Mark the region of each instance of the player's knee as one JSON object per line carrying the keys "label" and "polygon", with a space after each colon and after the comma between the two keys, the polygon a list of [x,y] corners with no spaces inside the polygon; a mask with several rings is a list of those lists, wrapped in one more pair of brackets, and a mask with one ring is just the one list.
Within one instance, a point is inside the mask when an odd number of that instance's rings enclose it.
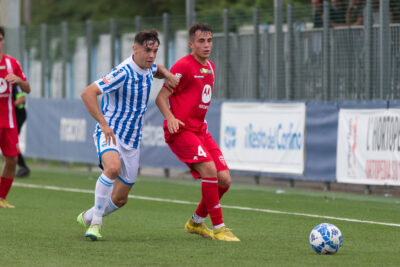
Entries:
{"label": "player's knee", "polygon": [[5,157],[5,164],[11,167],[14,166],[18,165],[17,164],[17,156],[13,157]]}
{"label": "player's knee", "polygon": [[205,177],[217,177],[217,170],[215,166],[216,165],[208,165],[205,169],[204,167],[203,173],[204,171],[204,175],[201,176]]}
{"label": "player's knee", "polygon": [[231,184],[231,178],[229,177],[226,179],[219,179],[218,181],[218,185],[224,187],[229,187]]}
{"label": "player's knee", "polygon": [[229,172],[225,173],[223,172],[219,172],[218,175],[218,184],[219,186],[228,187],[231,185],[231,175],[230,177]]}
{"label": "player's knee", "polygon": [[120,168],[119,166],[115,165],[110,165],[112,166],[107,166],[104,171],[108,178],[109,177],[111,179],[115,179],[119,176]]}

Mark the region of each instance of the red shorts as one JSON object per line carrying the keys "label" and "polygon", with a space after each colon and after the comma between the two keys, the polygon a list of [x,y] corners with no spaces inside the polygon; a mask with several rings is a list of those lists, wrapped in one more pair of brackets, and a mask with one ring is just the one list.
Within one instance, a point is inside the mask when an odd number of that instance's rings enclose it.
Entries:
{"label": "red shorts", "polygon": [[0,148],[2,152],[3,155],[9,157],[13,157],[19,155],[20,153],[18,146],[18,133],[17,128],[0,128]]}
{"label": "red shorts", "polygon": [[217,171],[217,172],[229,169],[226,163],[222,153],[219,147],[208,132],[204,133],[198,133],[189,131],[182,129],[178,133],[174,134],[169,133],[168,129],[164,129],[165,133],[165,139],[174,154],[183,162],[187,164],[190,169],[191,173],[194,178],[201,178],[200,174],[192,167],[192,163],[205,162],[214,161]]}

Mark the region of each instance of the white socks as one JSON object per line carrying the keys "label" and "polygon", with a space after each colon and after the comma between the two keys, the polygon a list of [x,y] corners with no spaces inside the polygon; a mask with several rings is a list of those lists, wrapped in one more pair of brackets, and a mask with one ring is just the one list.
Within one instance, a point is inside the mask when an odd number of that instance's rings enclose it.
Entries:
{"label": "white socks", "polygon": [[192,217],[195,223],[203,223],[205,219],[205,218],[198,216],[195,212]]}
{"label": "white socks", "polygon": [[107,204],[103,214],[103,217],[108,215],[113,212],[117,210],[119,207],[114,204],[111,199],[111,198],[110,196],[107,200]]}
{"label": "white socks", "polygon": [[[103,217],[106,216],[115,211],[118,209],[119,209],[112,201],[110,196],[107,200],[107,204],[104,210]],[[94,206],[88,210],[84,212],[83,217],[84,220],[87,225],[90,225],[92,220],[95,208]]]}
{"label": "white socks", "polygon": [[[91,224],[97,224],[101,225],[102,223],[102,218],[107,206],[109,206],[109,202],[113,204],[112,210],[111,212],[116,209],[115,208],[116,206],[110,201],[107,200],[111,198],[110,197],[113,189],[113,185],[114,181],[106,176],[105,176],[103,172],[98,179],[96,184],[95,193],[95,202],[94,207],[91,208],[92,213],[92,217]],[[111,213],[110,212],[109,210],[107,214]],[[89,219],[86,215],[85,218]]]}

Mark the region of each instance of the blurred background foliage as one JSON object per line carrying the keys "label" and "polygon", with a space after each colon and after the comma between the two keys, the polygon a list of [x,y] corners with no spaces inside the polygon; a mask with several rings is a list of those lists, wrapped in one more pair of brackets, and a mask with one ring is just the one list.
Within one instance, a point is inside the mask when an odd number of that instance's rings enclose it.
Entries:
{"label": "blurred background foliage", "polygon": [[[37,25],[41,23],[49,23],[47,24],[59,23],[63,21],[72,22],[81,22],[89,19],[98,21],[113,18],[132,18],[136,16],[148,17],[161,16],[165,11],[171,15],[185,15],[185,10],[186,0],[85,0],[70,0],[66,1],[54,0],[33,0],[31,3],[31,25]],[[252,12],[254,7],[261,9],[273,9],[274,0],[195,0],[195,6],[196,12],[202,16],[221,14],[224,8],[228,8],[232,14]],[[285,0],[284,4],[292,3],[295,6],[310,6],[310,0]]]}

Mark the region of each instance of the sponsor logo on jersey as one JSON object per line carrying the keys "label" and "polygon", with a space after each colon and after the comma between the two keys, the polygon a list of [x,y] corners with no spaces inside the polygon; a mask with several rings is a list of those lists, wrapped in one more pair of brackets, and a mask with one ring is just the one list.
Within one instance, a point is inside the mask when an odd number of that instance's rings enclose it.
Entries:
{"label": "sponsor logo on jersey", "polygon": [[210,85],[208,84],[206,84],[203,89],[202,96],[202,102],[205,103],[209,103],[211,100],[212,93],[212,89]]}
{"label": "sponsor logo on jersey", "polygon": [[201,67],[200,72],[203,73],[207,74],[207,73],[211,74],[212,72],[210,69],[202,68]]}
{"label": "sponsor logo on jersey", "polygon": [[0,93],[4,93],[7,89],[7,81],[5,79],[1,78],[0,79]]}
{"label": "sponsor logo on jersey", "polygon": [[199,106],[200,109],[208,109],[208,106],[201,104]]}
{"label": "sponsor logo on jersey", "polygon": [[180,79],[182,76],[182,74],[178,73],[177,73],[174,75]]}
{"label": "sponsor logo on jersey", "polygon": [[199,157],[195,156],[194,155],[193,160],[198,160],[198,158]]}
{"label": "sponsor logo on jersey", "polygon": [[123,70],[121,69],[118,70],[110,73],[104,77],[103,78],[103,82],[108,85],[113,82],[114,82],[116,78],[118,75],[119,74],[123,72]]}
{"label": "sponsor logo on jersey", "polygon": [[194,78],[204,78],[204,76],[202,75],[194,75]]}
{"label": "sponsor logo on jersey", "polygon": [[105,84],[109,84],[111,82],[108,81],[106,77],[105,78],[104,76],[103,81]]}
{"label": "sponsor logo on jersey", "polygon": [[6,69],[6,66],[0,66],[0,70],[2,70]]}

